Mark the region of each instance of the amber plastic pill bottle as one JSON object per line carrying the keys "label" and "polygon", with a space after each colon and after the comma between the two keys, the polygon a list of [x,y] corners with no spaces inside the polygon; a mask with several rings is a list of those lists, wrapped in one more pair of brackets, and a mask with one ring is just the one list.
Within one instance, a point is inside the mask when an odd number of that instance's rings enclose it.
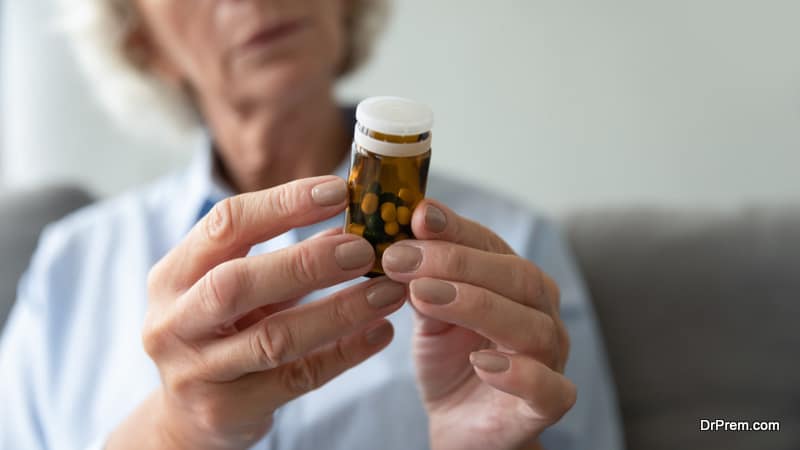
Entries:
{"label": "amber plastic pill bottle", "polygon": [[350,203],[346,212],[345,231],[362,236],[372,244],[376,253],[376,262],[368,276],[372,277],[382,275],[381,258],[384,250],[393,243],[413,237],[410,222],[415,206],[424,198],[430,161],[433,118],[432,110],[425,105],[411,100],[395,97],[372,97],[361,102],[356,109],[356,122],[348,181]]}

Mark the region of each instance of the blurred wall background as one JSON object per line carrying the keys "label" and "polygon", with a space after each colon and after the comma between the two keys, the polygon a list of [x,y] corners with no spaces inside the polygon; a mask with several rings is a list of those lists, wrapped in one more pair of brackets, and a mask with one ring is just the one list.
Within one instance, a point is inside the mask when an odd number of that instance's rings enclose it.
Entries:
{"label": "blurred wall background", "polygon": [[[340,86],[343,100],[381,94],[409,96],[432,104],[436,113],[434,167],[473,180],[549,211],[614,204],[647,203],[729,207],[745,203],[800,200],[800,3],[796,0],[508,0],[494,1],[395,0],[395,14],[371,66]],[[0,183],[14,188],[64,180],[76,181],[105,196],[181,165],[189,153],[162,143],[127,137],[106,120],[91,99],[58,34],[48,31],[53,9],[52,0],[11,0],[3,11],[2,138]]]}

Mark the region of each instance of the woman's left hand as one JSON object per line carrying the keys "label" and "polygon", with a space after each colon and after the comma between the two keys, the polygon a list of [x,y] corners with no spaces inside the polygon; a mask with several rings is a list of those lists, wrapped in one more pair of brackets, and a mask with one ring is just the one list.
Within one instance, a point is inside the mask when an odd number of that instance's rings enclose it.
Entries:
{"label": "woman's left hand", "polygon": [[410,283],[411,302],[417,312],[414,348],[418,380],[429,419],[431,448],[435,450],[471,450],[539,448],[538,437],[543,430],[558,421],[575,403],[576,388],[563,374],[569,350],[569,338],[559,315],[559,291],[555,282],[532,263],[516,255],[506,242],[482,225],[461,217],[436,201],[424,200],[415,210],[411,227],[417,239],[395,244],[385,251],[382,262],[388,276],[397,281]]}

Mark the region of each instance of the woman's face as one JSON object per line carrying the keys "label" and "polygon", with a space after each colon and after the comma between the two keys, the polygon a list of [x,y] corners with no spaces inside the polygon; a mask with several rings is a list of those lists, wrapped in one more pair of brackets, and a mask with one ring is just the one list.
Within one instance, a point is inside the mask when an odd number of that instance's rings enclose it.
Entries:
{"label": "woman's face", "polygon": [[135,0],[144,23],[143,40],[147,42],[148,60],[152,68],[173,81],[188,85],[200,98],[226,102],[237,108],[290,101],[333,82],[344,53],[346,0]]}

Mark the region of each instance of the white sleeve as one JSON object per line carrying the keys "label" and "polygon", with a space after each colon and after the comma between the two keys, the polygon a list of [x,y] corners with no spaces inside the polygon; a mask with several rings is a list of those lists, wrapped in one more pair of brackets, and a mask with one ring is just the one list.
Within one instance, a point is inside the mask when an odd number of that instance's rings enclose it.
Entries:
{"label": "white sleeve", "polygon": [[[81,434],[61,428],[65,422],[56,409],[57,398],[60,394],[56,381],[69,376],[65,373],[59,373],[58,361],[69,357],[64,352],[58,329],[63,325],[63,319],[67,312],[64,300],[58,293],[63,293],[64,285],[52,269],[60,266],[52,240],[48,240],[45,231],[28,270],[22,278],[18,288],[17,299],[7,321],[0,340],[0,450],[82,448],[91,440],[72,442]],[[90,449],[102,449],[106,440],[105,436],[93,439],[94,443]],[[73,414],[81,414],[81,410],[74,410]]]}
{"label": "white sleeve", "polygon": [[44,449],[48,447],[46,424],[43,420],[41,406],[46,393],[42,384],[45,378],[46,363],[43,352],[46,341],[43,305],[35,300],[30,290],[29,277],[26,273],[20,286],[18,298],[7,321],[0,344],[0,410],[0,449]]}

